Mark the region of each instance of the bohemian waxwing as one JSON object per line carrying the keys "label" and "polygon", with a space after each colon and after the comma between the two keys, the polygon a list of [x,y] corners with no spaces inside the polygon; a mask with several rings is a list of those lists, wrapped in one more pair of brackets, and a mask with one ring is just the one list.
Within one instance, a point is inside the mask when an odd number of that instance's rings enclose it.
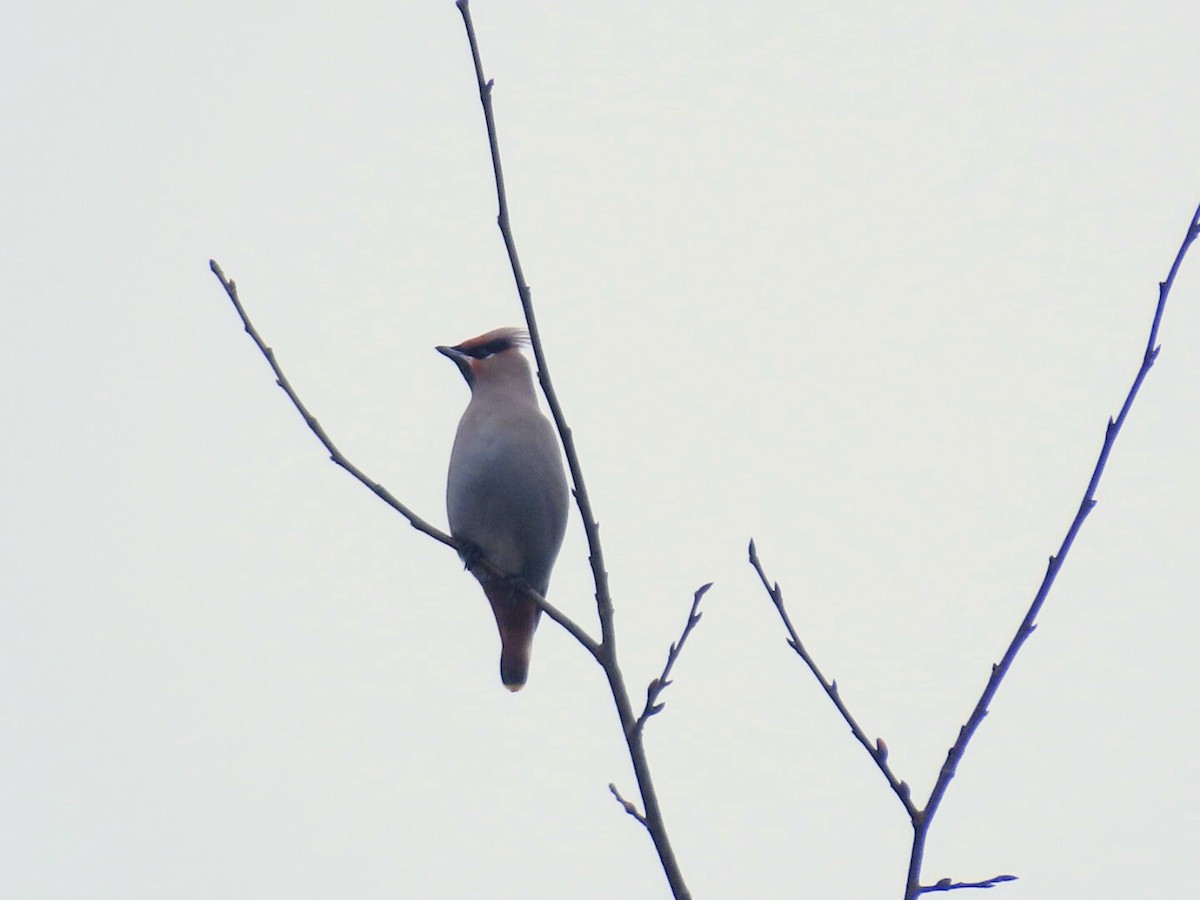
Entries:
{"label": "bohemian waxwing", "polygon": [[[438,351],[454,361],[471,389],[471,398],[459,424],[449,464],[447,491],[447,509],[451,534],[468,546],[460,555],[470,569],[475,551],[499,570],[518,579],[544,597],[564,535],[568,509],[568,490],[555,431],[538,407],[530,366],[518,348],[529,342],[526,331],[504,327]],[[500,678],[507,689],[517,692],[527,681],[534,633],[541,611],[511,579],[490,578],[475,571],[494,612],[501,640]]]}

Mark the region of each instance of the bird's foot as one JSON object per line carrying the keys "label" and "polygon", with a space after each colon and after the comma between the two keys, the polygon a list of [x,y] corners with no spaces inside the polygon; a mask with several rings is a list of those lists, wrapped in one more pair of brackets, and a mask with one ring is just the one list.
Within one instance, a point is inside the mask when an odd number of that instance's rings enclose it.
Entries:
{"label": "bird's foot", "polygon": [[458,538],[459,542],[458,553],[464,564],[464,568],[473,573],[475,566],[486,559],[483,552],[475,543]]}

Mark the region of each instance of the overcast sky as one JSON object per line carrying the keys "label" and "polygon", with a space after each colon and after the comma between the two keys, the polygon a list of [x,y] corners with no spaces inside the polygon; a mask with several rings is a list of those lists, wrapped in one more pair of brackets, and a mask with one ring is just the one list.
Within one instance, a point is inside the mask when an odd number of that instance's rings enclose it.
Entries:
{"label": "overcast sky", "polygon": [[[669,895],[649,839],[609,796],[608,783],[636,792],[602,673],[553,622],[540,627],[528,688],[512,696],[498,683],[498,636],[484,597],[450,551],[419,534],[328,460],[242,330],[206,263],[218,259],[309,407],[351,459],[426,518],[444,525],[445,464],[468,389],[435,347],[521,320],[498,231],[484,131],[462,24],[452,2],[25,4],[9,12],[1,41],[0,410],[7,463],[0,471],[0,893],[7,898],[661,898]],[[715,581],[647,744],[680,863],[696,898],[900,898],[911,830],[899,804],[795,655],[744,554],[752,535],[810,648],[922,802],[955,735],[1022,616],[1077,506],[1103,437],[1139,364],[1157,293],[1200,195],[1196,3],[555,3],[477,0],[473,9],[495,97],[516,231],[551,363],[603,529],[624,667],[635,699],[660,667],[698,585]],[[1185,264],[1161,328],[1162,354],[1114,452],[1094,510],[1027,646],[963,763],[930,837],[925,880],[1020,875],[994,898],[1176,897],[1200,880],[1198,510],[1200,495],[1200,257]],[[573,519],[548,596],[591,629],[595,618],[583,533]]]}

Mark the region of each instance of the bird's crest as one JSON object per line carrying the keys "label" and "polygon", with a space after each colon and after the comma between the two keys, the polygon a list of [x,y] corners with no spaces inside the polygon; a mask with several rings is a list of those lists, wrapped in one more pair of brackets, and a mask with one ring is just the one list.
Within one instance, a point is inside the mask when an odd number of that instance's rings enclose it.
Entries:
{"label": "bird's crest", "polygon": [[513,327],[503,327],[488,332],[482,335],[464,341],[455,348],[465,355],[478,359],[483,359],[504,351],[530,345],[529,333],[524,329]]}

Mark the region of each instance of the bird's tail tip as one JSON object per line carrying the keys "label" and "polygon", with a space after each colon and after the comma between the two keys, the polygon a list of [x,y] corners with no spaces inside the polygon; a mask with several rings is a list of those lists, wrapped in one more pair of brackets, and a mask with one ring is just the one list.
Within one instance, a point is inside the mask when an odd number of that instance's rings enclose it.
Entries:
{"label": "bird's tail tip", "polygon": [[511,692],[519,691],[527,683],[532,653],[532,642],[540,612],[537,606],[521,597],[511,585],[506,583],[492,582],[484,584],[484,588],[495,615],[501,641],[500,672],[502,684]]}
{"label": "bird's tail tip", "polygon": [[525,658],[514,660],[510,654],[506,652],[501,656],[501,681],[507,690],[514,693],[520,691],[525,686],[528,676],[529,662],[528,653],[522,654]]}

